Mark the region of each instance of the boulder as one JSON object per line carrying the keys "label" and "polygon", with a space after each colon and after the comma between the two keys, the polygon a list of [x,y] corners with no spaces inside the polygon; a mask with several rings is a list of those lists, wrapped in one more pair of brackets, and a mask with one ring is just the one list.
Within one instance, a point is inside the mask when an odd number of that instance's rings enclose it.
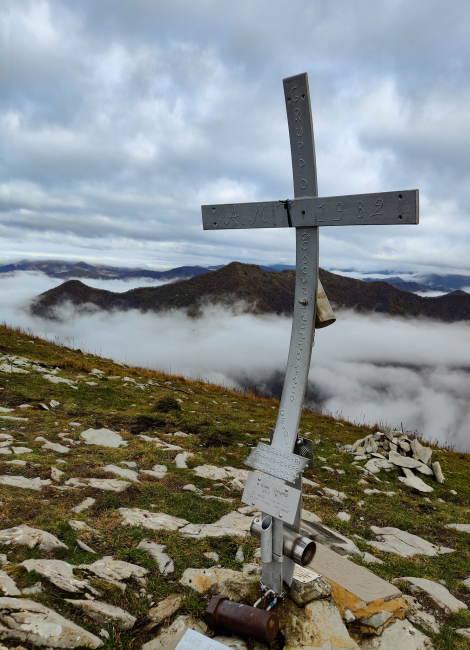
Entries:
{"label": "boulder", "polygon": [[105,603],[94,600],[76,600],[66,599],[66,601],[74,606],[79,608],[86,614],[102,625],[109,625],[121,630],[127,630],[133,627],[137,619],[124,609]]}
{"label": "boulder", "polygon": [[424,593],[441,609],[447,614],[452,613],[456,613],[462,609],[468,609],[467,604],[459,600],[452,595],[446,587],[433,581],[422,578],[410,577],[396,578],[393,582],[397,584],[403,581],[410,585],[412,591]]}
{"label": "boulder", "polygon": [[0,639],[4,641],[27,642],[35,646],[53,648],[66,648],[70,649],[79,648],[95,649],[100,647],[104,644],[99,638],[52,610],[39,603],[30,600],[10,598],[0,598]]}
{"label": "boulder", "polygon": [[96,501],[96,500],[90,497],[88,497],[82,502],[73,508],[72,507],[72,511],[78,514],[92,506]]}
{"label": "boulder", "polygon": [[432,642],[428,637],[412,626],[412,625],[407,619],[397,621],[385,629],[380,637],[375,637],[367,638],[360,643],[360,650],[432,650]]}
{"label": "boulder", "polygon": [[44,551],[51,551],[60,548],[69,548],[52,534],[41,530],[32,528],[24,524],[10,529],[5,529],[0,531],[0,543],[18,545],[23,545],[32,548],[37,547]]}

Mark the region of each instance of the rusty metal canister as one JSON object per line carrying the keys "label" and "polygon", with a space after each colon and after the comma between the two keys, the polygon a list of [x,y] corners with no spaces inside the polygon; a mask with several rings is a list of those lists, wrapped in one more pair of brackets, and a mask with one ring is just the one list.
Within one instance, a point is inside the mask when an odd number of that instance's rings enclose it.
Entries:
{"label": "rusty metal canister", "polygon": [[257,640],[263,643],[268,643],[274,640],[279,630],[279,618],[277,614],[228,600],[228,598],[220,596],[213,596],[205,612],[205,620],[209,627],[216,630],[228,630],[240,636],[249,637]]}

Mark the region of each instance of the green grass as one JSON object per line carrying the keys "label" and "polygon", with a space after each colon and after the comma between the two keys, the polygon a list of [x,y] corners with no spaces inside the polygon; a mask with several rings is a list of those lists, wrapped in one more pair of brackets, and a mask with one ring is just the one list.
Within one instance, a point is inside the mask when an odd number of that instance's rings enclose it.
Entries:
{"label": "green grass", "polygon": [[[11,433],[20,444],[34,451],[21,457],[29,462],[25,467],[4,464],[15,456],[0,456],[0,474],[49,478],[52,464],[65,472],[64,479],[75,477],[117,478],[102,471],[104,465],[134,460],[140,468],[150,469],[155,463],[168,465],[168,474],[160,481],[140,474],[139,482],[120,494],[90,489],[59,491],[46,486],[39,492],[0,486],[0,529],[4,529],[23,523],[52,532],[69,547],[50,554],[14,545],[5,549],[12,564],[8,568],[21,588],[42,581],[44,592],[30,597],[47,605],[95,633],[102,628],[64,600],[73,597],[17,564],[28,558],[55,557],[75,565],[88,564],[105,554],[140,565],[148,570],[147,596],[139,597],[139,585],[129,585],[124,594],[118,589],[99,582],[107,601],[126,609],[139,619],[133,629],[125,633],[107,629],[111,635],[104,648],[138,649],[158,631],[142,634],[149,606],[176,591],[184,595],[181,612],[201,616],[208,602],[178,583],[186,567],[211,567],[203,552],[217,551],[222,567],[241,569],[234,556],[240,544],[248,561],[259,544],[253,538],[239,539],[230,538],[190,540],[176,532],[144,530],[138,527],[122,527],[118,507],[137,508],[165,512],[193,523],[211,523],[241,505],[241,493],[195,476],[190,469],[202,463],[242,468],[250,446],[269,436],[269,428],[275,425],[279,402],[145,369],[122,366],[104,358],[84,354],[2,326],[0,330],[0,352],[39,360],[50,369],[58,367],[60,376],[76,381],[79,374],[85,375],[75,390],[63,384],[50,384],[35,370],[26,375],[0,373],[0,405],[17,408],[12,415],[27,417],[27,422],[0,420],[1,433]],[[399,482],[397,471],[381,472],[379,482],[369,478],[369,487],[396,492],[394,498],[383,495],[365,496],[359,480],[363,475],[351,465],[352,457],[339,451],[336,444],[351,443],[374,430],[304,410],[299,428],[321,442],[314,445],[315,455],[327,458],[326,464],[316,459],[316,470],[306,472],[306,477],[349,495],[342,505],[318,496],[315,488],[305,487],[305,492],[319,498],[306,498],[303,506],[319,515],[324,523],[347,535],[373,539],[369,526],[395,526],[441,545],[454,548],[457,552],[432,558],[420,556],[405,558],[379,552],[353,536],[358,546],[383,559],[384,565],[364,565],[388,581],[401,576],[421,576],[436,581],[444,577],[451,592],[470,606],[470,592],[461,582],[470,575],[470,536],[443,527],[448,523],[470,522],[470,455],[435,448],[433,460],[439,460],[447,481],[442,485],[425,478],[434,489],[427,501]],[[75,441],[84,428],[106,426],[121,433],[129,446],[117,449],[78,445],[58,463],[58,456],[42,449],[37,436],[60,443],[57,434],[66,430]],[[470,626],[470,613],[444,617],[442,632],[433,638],[437,650],[470,650],[470,641],[458,636],[452,629]],[[144,537],[165,545],[176,566],[174,575],[161,577],[156,562],[145,552],[136,548]],[[164,452],[141,439],[138,434],[157,436],[193,453],[186,470],[177,470],[173,461],[178,451]],[[205,500],[181,488],[191,482],[208,494],[234,499],[233,503]],[[107,376],[129,377],[140,384],[151,380],[154,384],[143,389],[131,382],[89,376],[93,367],[104,371]],[[81,519],[100,533],[75,533],[67,524],[68,519]],[[70,510],[89,496],[97,499],[92,508],[78,515]],[[88,544],[98,555],[83,552],[76,543],[77,536]],[[45,412],[37,404],[48,403],[52,398],[60,402],[60,406]],[[350,522],[338,521],[336,514],[345,509],[352,515]],[[331,475],[322,465],[345,470],[344,475]],[[189,437],[164,437],[175,431],[187,432]],[[21,412],[17,407],[25,402],[35,407]],[[84,427],[71,427],[72,420]],[[83,382],[95,381],[95,387]]]}

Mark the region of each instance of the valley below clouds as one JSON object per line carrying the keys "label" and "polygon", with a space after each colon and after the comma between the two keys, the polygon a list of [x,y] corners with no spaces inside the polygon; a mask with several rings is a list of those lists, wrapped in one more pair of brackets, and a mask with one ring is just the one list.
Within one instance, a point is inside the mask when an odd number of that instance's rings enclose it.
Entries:
{"label": "valley below clouds", "polygon": [[[470,451],[470,324],[463,322],[448,324],[427,319],[399,318],[376,314],[364,315],[349,311],[338,311],[335,325],[316,332],[306,400],[306,405],[354,422],[377,423],[416,432],[430,442],[438,441],[462,451]],[[279,396],[285,370],[291,330],[291,318],[273,315],[260,316],[212,306],[205,309],[202,316],[195,319],[178,310],[155,314],[135,311],[111,312],[96,311],[85,316],[66,306],[61,309],[62,322],[45,320],[31,316],[28,311],[29,302],[40,293],[57,285],[59,281],[37,273],[19,273],[0,279],[1,320],[9,325],[30,328],[32,333],[61,341],[70,346],[135,365],[152,368],[241,389],[256,388],[265,394]],[[119,282],[86,282],[104,289],[127,291],[137,285]]]}

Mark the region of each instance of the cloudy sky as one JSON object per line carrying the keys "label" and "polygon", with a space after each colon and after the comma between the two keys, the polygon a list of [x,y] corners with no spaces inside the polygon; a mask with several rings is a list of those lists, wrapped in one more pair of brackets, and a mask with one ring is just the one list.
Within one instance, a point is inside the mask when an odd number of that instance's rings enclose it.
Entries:
{"label": "cloudy sky", "polygon": [[4,3],[1,25],[1,166],[0,263],[27,258],[55,258],[164,269],[185,264],[221,264],[233,260],[269,264],[294,262],[294,235],[285,231],[203,232],[199,205],[217,202],[273,200],[292,196],[291,161],[281,78],[308,71],[315,132],[320,196],[419,188],[421,203],[420,226],[323,229],[320,264],[327,268],[383,269],[470,273],[470,56],[470,4],[464,0],[333,0],[240,0],[233,2],[210,0],[17,0]]}

